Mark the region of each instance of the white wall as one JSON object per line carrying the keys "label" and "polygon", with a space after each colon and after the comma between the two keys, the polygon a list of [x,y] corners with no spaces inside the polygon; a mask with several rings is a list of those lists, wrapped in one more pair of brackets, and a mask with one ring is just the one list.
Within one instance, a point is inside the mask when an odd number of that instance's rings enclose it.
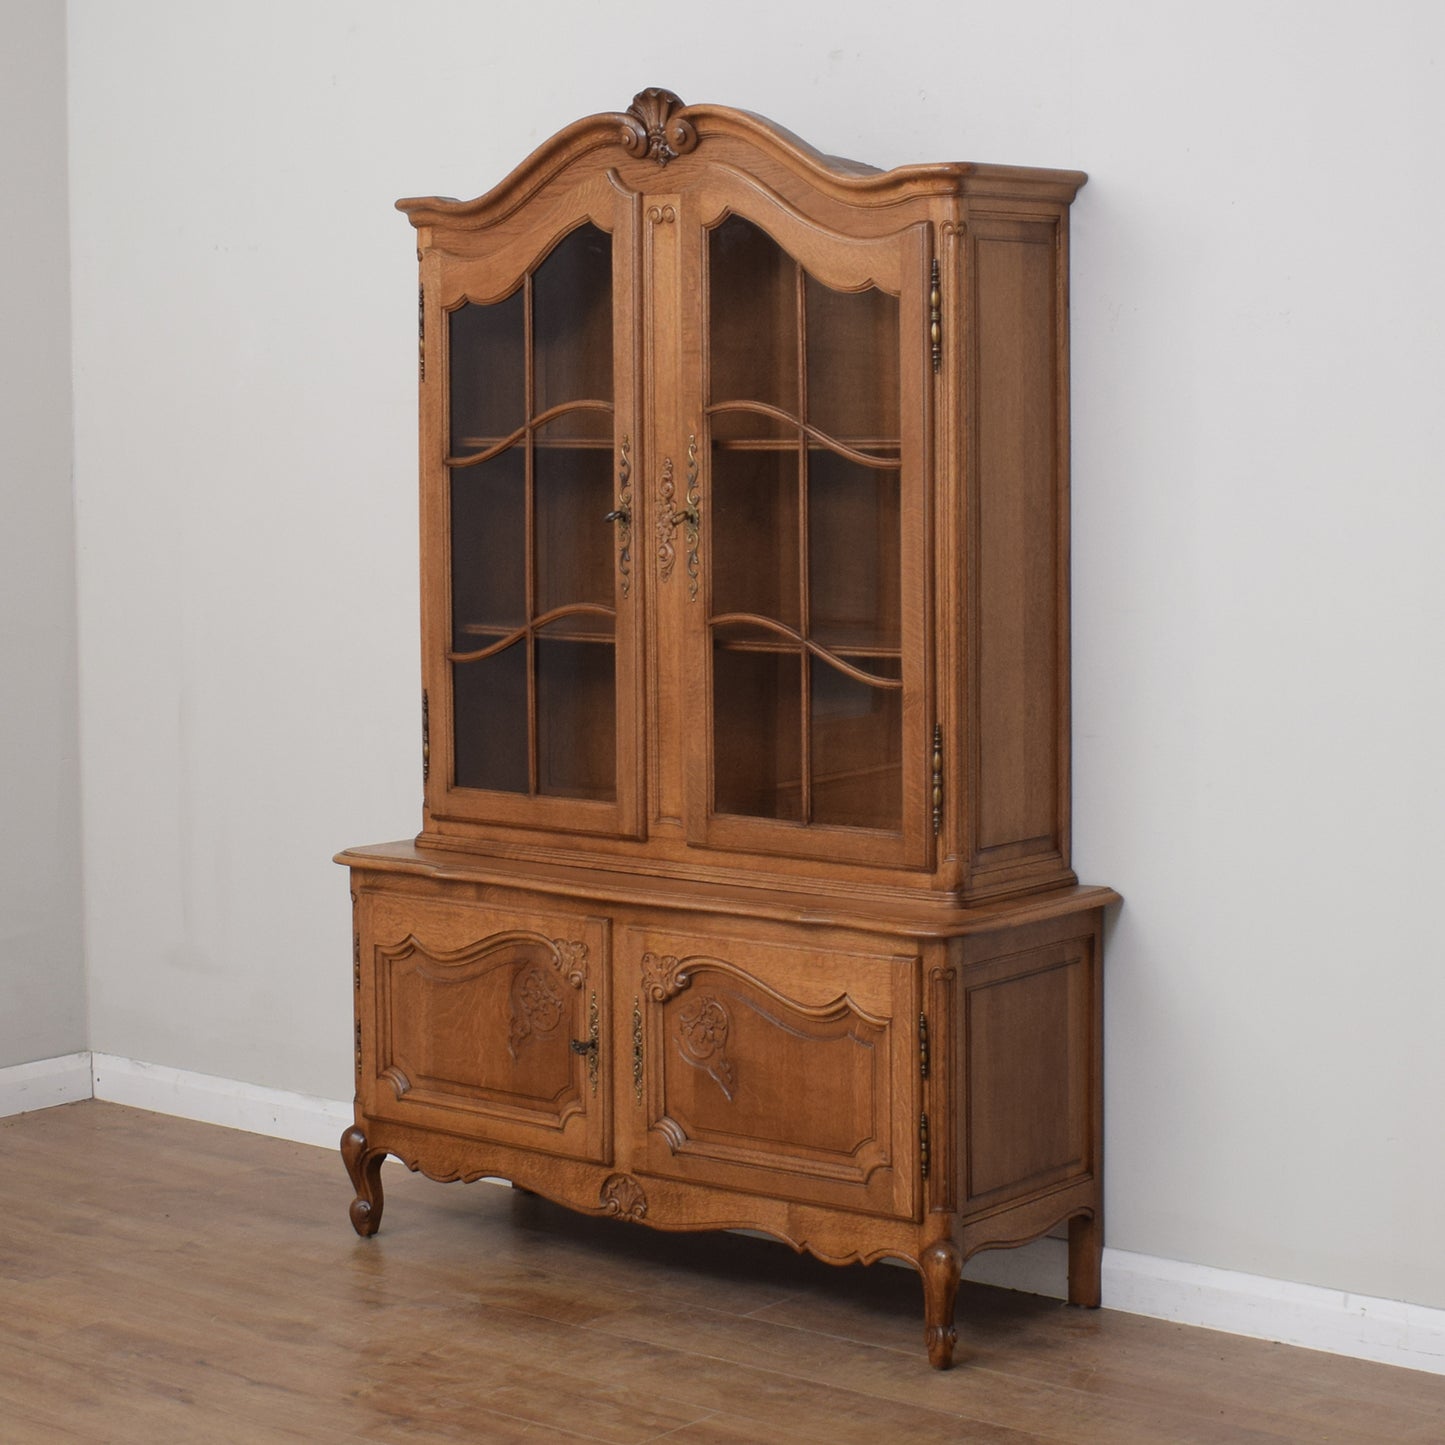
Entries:
{"label": "white wall", "polygon": [[767,113],[828,150],[884,164],[953,157],[1079,167],[1093,174],[1074,211],[1076,850],[1080,874],[1125,893],[1108,968],[1108,1242],[1119,1248],[1445,1307],[1442,1251],[1445,970],[1425,906],[1445,857],[1440,624],[1445,610],[1441,288],[1438,83],[1445,42],[1436,8],[1393,1],[1341,12],[1303,3],[1200,6],[962,0],[618,11],[592,2],[529,6],[72,0],[71,13],[74,294],[87,900],[95,1049],[337,1098],[350,1094],[347,893],[334,848],[413,833],[418,823],[412,232],[389,204],[399,194],[478,194],[557,127],[653,84]]}
{"label": "white wall", "polygon": [[72,491],[65,10],[53,0],[6,0],[0,33],[0,317],[0,713],[0,1067],[83,1050],[86,1030],[80,898],[80,857],[76,683],[76,616]]}

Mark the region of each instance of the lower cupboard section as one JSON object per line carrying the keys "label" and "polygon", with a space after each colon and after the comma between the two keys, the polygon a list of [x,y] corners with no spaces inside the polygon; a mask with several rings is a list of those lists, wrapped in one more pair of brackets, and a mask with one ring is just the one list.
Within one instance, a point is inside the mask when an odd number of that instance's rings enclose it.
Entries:
{"label": "lower cupboard section", "polygon": [[354,875],[357,1110],[341,1148],[356,1191],[350,1218],[360,1234],[374,1234],[382,1214],[381,1162],[391,1154],[436,1180],[506,1179],[578,1210],[676,1231],[750,1227],[837,1264],[896,1256],[923,1274],[928,1355],[941,1368],[953,1360],[953,1301],[963,1260],[976,1250],[1021,1243],[1070,1220],[1070,1299],[1097,1304],[1100,1220],[1099,907],[1024,926],[950,937],[776,922],[494,889]]}

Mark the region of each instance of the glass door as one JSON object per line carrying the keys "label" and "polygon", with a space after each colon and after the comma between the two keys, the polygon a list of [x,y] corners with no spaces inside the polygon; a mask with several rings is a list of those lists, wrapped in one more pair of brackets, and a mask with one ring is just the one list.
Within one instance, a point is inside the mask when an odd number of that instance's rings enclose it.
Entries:
{"label": "glass door", "polygon": [[439,476],[445,546],[431,601],[441,624],[426,629],[440,655],[430,659],[447,701],[441,749],[432,690],[432,815],[605,832],[628,831],[633,778],[623,759],[632,733],[628,695],[631,673],[630,516],[619,517],[618,488],[627,488],[631,445],[618,403],[632,354],[616,323],[614,236],[589,220],[572,227],[495,298],[460,268],[443,300],[445,452]]}
{"label": "glass door", "polygon": [[907,281],[925,274],[919,228],[876,242],[829,248],[818,233],[779,214],[777,231],[794,230],[797,255],[760,220],[731,209],[704,230],[701,255],[704,357],[698,384],[705,509],[702,604],[690,628],[690,665],[708,724],[689,797],[689,837],[711,845],[908,864],[923,863],[926,766],[923,718],[925,603],[923,451],[927,392],[921,306],[905,300]]}

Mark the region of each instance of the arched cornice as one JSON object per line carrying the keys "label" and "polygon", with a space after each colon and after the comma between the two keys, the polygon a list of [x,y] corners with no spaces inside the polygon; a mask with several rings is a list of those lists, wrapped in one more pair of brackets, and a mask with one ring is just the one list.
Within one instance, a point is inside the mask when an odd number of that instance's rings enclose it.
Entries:
{"label": "arched cornice", "polygon": [[749,112],[716,105],[686,105],[668,89],[650,88],[639,93],[625,112],[598,113],[573,123],[545,142],[493,189],[470,202],[440,197],[406,198],[395,203],[417,227],[433,225],[484,226],[510,214],[562,172],[594,152],[610,152],[617,166],[653,165],[659,170],[692,156],[698,164],[706,162],[711,141],[726,140],[752,148],[763,157],[790,170],[820,192],[856,205],[889,205],[909,196],[990,193],[996,189],[1066,202],[1086,179],[1081,173],[955,163],[905,166],[886,171],[823,153],[784,128]]}

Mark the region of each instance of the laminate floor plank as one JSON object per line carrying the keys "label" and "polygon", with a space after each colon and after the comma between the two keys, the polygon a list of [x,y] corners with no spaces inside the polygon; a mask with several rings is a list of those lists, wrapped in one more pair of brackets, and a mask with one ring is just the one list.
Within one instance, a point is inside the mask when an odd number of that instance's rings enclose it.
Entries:
{"label": "laminate floor plank", "polygon": [[959,1300],[960,1367],[947,1375],[928,1370],[922,1347],[921,1288],[912,1272],[886,1267],[835,1269],[748,1236],[670,1234],[576,1215],[535,1196],[485,1185],[438,1185],[389,1162],[383,1174],[388,1206],[379,1236],[358,1240],[345,1218],[351,1192],[335,1153],[90,1101],[0,1120],[0,1172],[7,1204],[0,1239],[0,1439],[7,1445],[208,1445],[437,1445],[481,1441],[836,1445],[973,1441],[988,1445],[1277,1444],[1281,1441],[1416,1445],[1445,1441],[1445,1378],[965,1284]]}
{"label": "laminate floor plank", "polygon": [[[995,1300],[1002,1292],[965,1284],[958,1302],[960,1368],[1004,1370],[1012,1376],[1099,1394],[1166,1404],[1186,1396],[1238,1428],[1292,1433],[1312,1424],[1337,1445],[1378,1441],[1378,1410],[1388,1407],[1399,1444],[1438,1445],[1445,1440],[1445,1384],[1439,1377],[1108,1311],[1078,1311],[1056,1301],[1020,1295],[1018,1308],[1005,1319]],[[858,1290],[850,1297],[836,1297],[826,1282],[818,1291],[763,1310],[755,1318],[910,1353],[915,1347],[916,1326],[910,1292]],[[1288,1368],[1280,1369],[1279,1350],[1288,1351]]]}

